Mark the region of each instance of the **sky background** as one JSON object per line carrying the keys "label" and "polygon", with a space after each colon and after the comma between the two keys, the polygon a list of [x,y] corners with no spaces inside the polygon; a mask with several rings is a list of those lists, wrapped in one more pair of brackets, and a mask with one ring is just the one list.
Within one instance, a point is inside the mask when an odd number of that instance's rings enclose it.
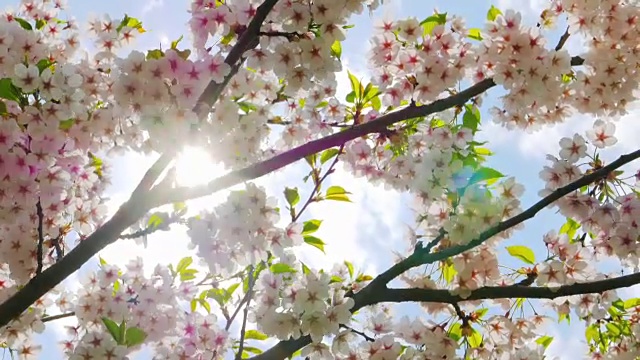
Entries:
{"label": "sky background", "polygon": [[[330,269],[333,263],[349,260],[360,270],[373,275],[388,268],[394,261],[393,251],[403,252],[406,248],[405,236],[407,225],[413,225],[413,215],[409,209],[411,197],[373,186],[344,172],[339,166],[338,171],[329,177],[330,183],[341,186],[351,192],[353,203],[325,202],[310,205],[306,219],[320,219],[324,222],[316,235],[326,243],[326,257],[313,248],[300,254],[304,262],[313,267]],[[487,165],[515,178],[527,189],[521,200],[524,209],[540,199],[537,194],[544,185],[537,175],[543,166],[547,152],[557,156],[559,139],[577,132],[583,134],[592,124],[593,118],[578,116],[572,117],[566,123],[530,134],[520,131],[507,131],[491,123],[488,110],[501,92],[493,88],[485,98],[482,108],[482,139],[489,141],[488,147],[495,153]],[[416,0],[385,0],[386,5],[370,16],[366,14],[352,18],[355,27],[348,31],[342,54],[343,65],[358,76],[368,79],[367,60],[370,36],[375,19],[415,16],[420,20],[432,14],[434,9],[464,17],[468,27],[483,27],[487,10],[492,4],[503,10],[514,8],[522,12],[525,24],[534,25],[545,1],[489,0],[471,1]],[[161,44],[166,48],[170,42],[184,35],[183,46],[189,45],[187,0],[151,0],[139,1],[121,0],[101,1],[69,0],[66,15],[75,17],[82,25],[90,16],[107,13],[116,20],[126,13],[141,20],[147,32],[138,37],[134,47],[143,51],[156,48]],[[185,229],[176,226],[176,230],[151,235],[147,249],[122,240],[99,253],[109,263],[123,265],[136,256],[144,256],[146,268],[151,269],[158,263],[173,264],[188,253]],[[109,191],[111,212],[126,199],[154,159],[133,154],[111,159],[113,183]],[[545,253],[541,236],[549,230],[558,230],[565,218],[545,209],[535,218],[526,223],[525,228],[500,245],[501,262],[517,267],[524,265],[507,256],[504,246],[524,244],[534,249],[540,259]],[[584,350],[584,327],[576,320],[570,325],[552,325],[547,330],[547,334],[555,337],[548,354],[571,359]],[[299,162],[283,170],[259,179],[257,183],[266,187],[269,194],[278,197],[282,204],[282,191],[285,186],[299,186],[303,200],[311,189],[300,180],[306,173],[305,162]],[[633,136],[640,130],[635,115],[631,114],[618,121],[618,136],[620,144],[603,154],[610,162],[619,155],[636,149],[637,141]],[[63,325],[73,323],[68,319],[48,323],[46,332],[38,337],[44,348],[41,359],[62,359],[57,342],[64,338]],[[195,178],[215,177],[221,169],[203,160],[185,176]],[[97,268],[97,257],[64,282],[67,287],[78,288],[78,279]],[[226,196],[222,193],[197,201],[189,206],[193,209],[210,207]],[[348,79],[344,70],[338,76],[340,100],[349,92]],[[565,47],[574,55],[579,55],[582,45],[578,39],[571,38]],[[564,27],[548,33],[549,48],[554,46]],[[633,288],[619,291],[622,297],[639,296]],[[148,353],[144,352],[133,358],[148,359]],[[415,311],[404,309],[403,313],[416,315]],[[17,5],[6,0],[1,0],[0,4]],[[189,162],[183,161],[182,168],[188,168]]]}

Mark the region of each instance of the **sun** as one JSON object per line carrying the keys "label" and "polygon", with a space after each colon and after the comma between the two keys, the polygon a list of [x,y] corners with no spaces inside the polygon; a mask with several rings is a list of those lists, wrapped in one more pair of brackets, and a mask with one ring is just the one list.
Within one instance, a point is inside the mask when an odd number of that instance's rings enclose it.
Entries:
{"label": "sun", "polygon": [[194,147],[185,147],[178,157],[176,163],[176,179],[179,185],[189,187],[205,184],[214,179],[227,173],[221,164],[216,164],[208,153],[202,149]]}

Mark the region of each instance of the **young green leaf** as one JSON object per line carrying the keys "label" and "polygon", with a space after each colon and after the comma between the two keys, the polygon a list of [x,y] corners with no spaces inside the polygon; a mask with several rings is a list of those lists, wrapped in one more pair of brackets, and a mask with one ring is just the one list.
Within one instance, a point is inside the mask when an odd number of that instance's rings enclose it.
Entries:
{"label": "young green leaf", "polygon": [[423,28],[423,36],[432,35],[433,29],[437,26],[446,24],[447,13],[436,13],[430,16],[423,20],[420,24]]}
{"label": "young green leaf", "polygon": [[472,39],[480,41],[484,39],[482,38],[481,34],[481,30],[477,28],[472,28],[468,30],[470,31],[469,32],[467,36]]}
{"label": "young green leaf", "polygon": [[338,155],[339,151],[339,149],[335,148],[329,148],[321,153],[320,160],[321,164],[323,164],[325,163],[334,157]]}
{"label": "young green leaf", "polygon": [[510,246],[506,248],[508,252],[511,256],[515,257],[527,263],[532,265],[536,263],[535,259],[535,255],[533,251],[529,247],[521,245],[513,245],[515,246]]}
{"label": "young green leaf", "polygon": [[320,239],[316,237],[309,235],[305,236],[304,237],[304,242],[317,248],[323,252],[324,254],[324,247],[325,243]]}
{"label": "young green leaf", "polygon": [[300,198],[297,188],[292,188],[286,187],[284,191],[284,195],[287,202],[292,208],[299,202]]}
{"label": "young green leaf", "polygon": [[337,40],[335,40],[331,47],[331,54],[340,60],[342,52],[341,42]]}
{"label": "young green leaf", "polygon": [[288,264],[284,263],[275,263],[277,264],[272,264],[270,267],[270,271],[274,274],[288,273],[292,273],[296,272],[296,270]]}
{"label": "young green leaf", "polygon": [[116,343],[121,344],[123,339],[120,337],[120,333],[118,324],[112,320],[106,317],[103,317],[102,320],[103,324],[104,324],[108,331],[116,342]]}
{"label": "young green leaf", "polygon": [[537,343],[541,345],[546,349],[550,345],[554,338],[550,336],[545,335],[537,339],[536,342]]}
{"label": "young green leaf", "polygon": [[176,267],[176,272],[180,273],[182,272],[190,266],[193,262],[193,261],[192,257],[188,256],[181,259],[178,263]]}
{"label": "young green leaf", "polygon": [[245,339],[264,340],[268,339],[268,336],[265,334],[257,330],[247,330],[245,333]]}
{"label": "young green leaf", "polygon": [[330,186],[326,191],[325,195],[325,199],[330,200],[340,201],[351,202],[351,201],[348,196],[350,193],[348,192],[343,188],[339,186]]}
{"label": "young green leaf", "polygon": [[344,263],[348,270],[350,278],[353,278],[354,270],[353,264],[347,261],[344,261]]}
{"label": "young green leaf", "polygon": [[303,230],[301,234],[306,235],[316,232],[319,228],[322,222],[322,220],[309,220],[304,222]]}
{"label": "young green leaf", "polygon": [[491,183],[496,181],[498,179],[504,177],[504,175],[498,171],[494,169],[486,167],[481,167],[473,173],[469,180],[468,185],[476,184],[483,181],[487,181],[487,183]]}
{"label": "young green leaf", "polygon": [[499,9],[492,5],[487,14],[487,20],[490,21],[495,21],[498,15],[502,15],[502,13]]}
{"label": "young green leaf", "polygon": [[12,84],[12,80],[9,78],[0,79],[0,98],[14,101],[19,102],[20,98],[20,93],[18,89]]}
{"label": "young green leaf", "polygon": [[147,336],[147,334],[141,329],[137,327],[132,327],[127,329],[125,337],[125,343],[127,347],[133,347],[139,345],[143,343]]}

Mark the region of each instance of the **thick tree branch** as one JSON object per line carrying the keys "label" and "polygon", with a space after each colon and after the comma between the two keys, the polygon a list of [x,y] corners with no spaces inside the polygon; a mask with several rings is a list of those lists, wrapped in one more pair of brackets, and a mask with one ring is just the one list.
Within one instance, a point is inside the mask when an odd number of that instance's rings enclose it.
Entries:
{"label": "thick tree branch", "polygon": [[601,293],[606,291],[629,287],[640,283],[640,272],[628,275],[589,282],[578,283],[556,287],[533,287],[517,285],[505,286],[492,286],[482,287],[471,292],[470,296],[463,298],[458,295],[453,295],[449,290],[439,289],[421,289],[417,288],[401,289],[387,289],[379,291],[363,301],[363,306],[387,302],[427,302],[456,304],[460,302],[476,300],[521,298],[538,299],[553,299],[566,296],[597,293]]}
{"label": "thick tree branch", "polygon": [[[417,106],[413,104],[401,109],[379,117],[374,120],[305,144],[261,162],[227,174],[212,181],[207,184],[193,187],[180,187],[168,192],[156,194],[155,198],[154,207],[160,206],[169,203],[184,201],[209,195],[223,189],[254,179],[258,178],[291,164],[308,156],[325,150],[329,148],[339,146],[356,138],[383,131],[389,126],[404,120],[426,116],[443,111],[456,106],[462,106],[470,99],[483,93],[496,85],[492,78],[488,78],[460,92],[443,99],[438,100],[426,105]],[[583,65],[583,59],[575,56],[570,63],[574,66]]]}
{"label": "thick tree branch", "polygon": [[[0,328],[6,325],[26,310],[36,301],[77,270],[103,248],[117,240],[121,233],[155,206],[156,202],[153,198],[155,193],[151,188],[166,167],[171,161],[172,153],[164,153],[147,172],[126,203],[122,205],[113,217],[76,246],[73,250],[59,261],[34,277],[19,291],[0,305]],[[279,0],[265,0],[257,9],[256,14],[224,61],[235,69],[239,66],[237,63],[241,58],[243,54],[251,45],[256,46],[259,29],[269,13]],[[201,96],[205,103],[210,105],[214,104],[228,80],[221,85],[211,81]],[[198,113],[198,105],[194,110]]]}
{"label": "thick tree branch", "polygon": [[36,253],[37,259],[37,265],[36,274],[40,274],[42,272],[43,266],[44,251],[43,248],[44,244],[43,223],[44,216],[42,206],[39,199],[36,205],[36,213],[38,221],[37,231],[38,237]]}

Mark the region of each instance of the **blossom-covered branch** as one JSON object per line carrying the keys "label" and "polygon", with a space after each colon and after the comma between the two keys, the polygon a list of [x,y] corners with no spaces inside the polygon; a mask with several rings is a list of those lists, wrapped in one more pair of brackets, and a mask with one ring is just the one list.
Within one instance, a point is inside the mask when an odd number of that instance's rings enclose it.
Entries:
{"label": "blossom-covered branch", "polygon": [[[403,299],[410,297],[415,301],[426,301],[433,298],[433,302],[456,303],[465,300],[516,297],[551,298],[586,293],[601,292],[607,290],[631,286],[640,282],[640,274],[634,274],[612,279],[586,283],[563,286],[558,288],[542,287],[530,287],[519,285],[504,287],[488,287],[473,291],[470,296],[464,299],[457,295],[453,295],[447,290],[419,289],[388,289],[387,284],[391,281],[410,269],[419,266],[432,263],[449,258],[476,247],[495,235],[511,228],[535,216],[539,211],[572,192],[601,179],[622,166],[640,157],[640,149],[631,153],[623,155],[612,163],[588,174],[569,184],[556,190],[521,213],[508,219],[485,231],[476,239],[465,245],[456,246],[433,253],[424,253],[425,248],[418,247],[412,255],[397,263],[378,276],[359,292],[352,296],[356,305],[350,311],[355,312],[364,307],[384,302],[390,302],[411,301]],[[294,352],[311,342],[311,338],[307,336],[299,338],[280,342],[267,351],[252,358],[254,360],[268,360],[283,359],[289,356]],[[436,239],[437,240],[445,236],[442,232]]]}
{"label": "blossom-covered branch", "polygon": [[[148,211],[155,206],[152,202],[154,194],[150,189],[160,176],[172,159],[172,151],[163,154],[146,173],[128,201],[121,206],[113,217],[76,246],[73,250],[53,265],[35,276],[20,290],[0,305],[0,328],[18,316],[49,291],[78,269],[92,257],[105,247],[117,240],[122,232],[143,216]],[[251,46],[257,46],[256,40],[260,27],[278,0],[266,0],[258,8],[255,15],[245,31],[231,50],[225,60],[228,65],[236,66],[242,55]],[[215,103],[225,86],[211,81],[202,94],[196,106],[204,103],[210,105]],[[229,75],[222,84],[226,84],[233,73]]]}

